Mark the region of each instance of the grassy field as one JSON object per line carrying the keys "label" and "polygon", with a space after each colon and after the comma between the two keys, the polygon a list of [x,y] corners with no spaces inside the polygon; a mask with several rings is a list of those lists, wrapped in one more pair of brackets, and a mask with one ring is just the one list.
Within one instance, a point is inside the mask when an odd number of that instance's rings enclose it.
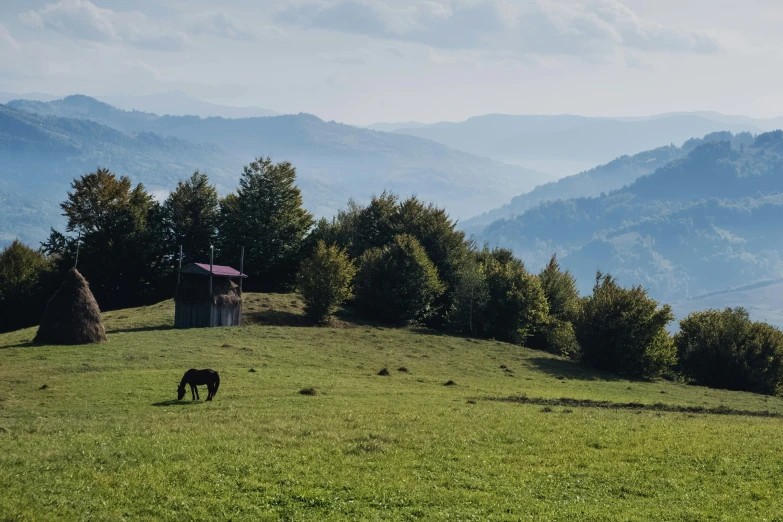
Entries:
{"label": "grassy field", "polygon": [[[662,382],[628,382],[538,352],[492,341],[477,341],[413,329],[392,329],[343,321],[331,328],[302,327],[301,304],[293,295],[246,295],[247,327],[229,329],[173,330],[173,303],[104,314],[110,342],[95,346],[55,347],[29,345],[35,329],[0,335],[0,520],[598,520],[783,520],[783,418],[663,411],[678,406],[732,409],[783,414],[783,399]],[[222,384],[214,402],[174,401],[179,378],[190,367],[212,367],[220,372]],[[598,408],[585,401],[560,405],[559,398],[641,404],[628,409]],[[526,396],[526,403],[487,400]],[[312,387],[316,395],[299,394]],[[376,375],[387,367],[389,376]]]}

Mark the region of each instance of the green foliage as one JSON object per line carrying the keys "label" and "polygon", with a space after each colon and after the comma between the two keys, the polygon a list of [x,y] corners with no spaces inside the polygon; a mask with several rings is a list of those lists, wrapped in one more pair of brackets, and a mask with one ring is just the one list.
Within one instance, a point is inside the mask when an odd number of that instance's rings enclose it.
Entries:
{"label": "green foliage", "polygon": [[405,234],[414,237],[421,245],[437,269],[440,280],[444,283],[445,289],[433,306],[438,310],[438,314],[431,314],[428,322],[432,326],[443,326],[446,312],[452,307],[459,278],[458,274],[470,251],[470,243],[466,241],[464,232],[457,230],[455,223],[444,210],[432,204],[426,204],[414,196],[400,202],[396,194],[384,192],[379,196],[373,197],[368,205],[363,207],[350,200],[347,208],[340,211],[332,223],[321,221],[313,232],[313,241],[320,239],[341,245],[356,259],[369,250],[386,246],[398,235]]}
{"label": "green foliage", "polygon": [[169,249],[174,252],[178,251],[180,245],[183,249],[183,258],[189,262],[203,262],[209,259],[211,245],[215,243],[220,216],[217,191],[215,187],[209,184],[209,179],[207,175],[196,171],[188,180],[178,182],[177,188],[170,194],[163,206],[164,224],[166,230]]}
{"label": "green foliage", "polygon": [[171,293],[165,284],[171,268],[165,260],[166,251],[162,209],[140,183],[133,188],[129,178],[116,176],[108,170],[99,168],[96,172],[85,175],[73,181],[72,190],[61,207],[68,220],[67,232],[78,232],[78,237],[67,237],[53,230],[44,247],[44,252],[56,256],[61,276],[76,263],[77,241],[80,237],[78,269],[90,283],[91,289],[102,309],[133,306],[156,300]]}
{"label": "green foliage", "polygon": [[751,391],[756,393],[775,394],[780,392],[783,379],[783,332],[765,323],[751,321],[747,311],[742,308],[728,308],[722,311],[712,310],[692,313],[680,322],[680,330],[674,339],[677,350],[681,372],[696,383],[716,388]]}
{"label": "green foliage", "polygon": [[389,245],[368,250],[359,259],[359,268],[356,279],[356,302],[361,313],[372,318],[398,323],[425,321],[435,313],[433,306],[436,300],[445,290],[438,277],[438,271],[419,242],[413,237],[405,234],[395,236]]}
{"label": "green foliage", "polygon": [[454,292],[453,303],[447,315],[447,326],[451,331],[473,336],[477,336],[483,327],[483,315],[489,300],[489,290],[483,264],[479,263],[476,255],[470,255],[462,265],[457,273],[457,282]]}
{"label": "green foliage", "polygon": [[46,303],[52,291],[52,279],[53,262],[39,251],[34,250],[15,239],[8,247],[0,251],[0,333],[37,324],[44,312]]}
{"label": "green foliage", "polygon": [[533,335],[527,344],[530,348],[546,351],[553,354],[573,359],[579,359],[581,355],[580,347],[576,337],[575,331],[572,323],[567,321],[560,320],[550,315],[544,321],[535,331]]}
{"label": "green foliage", "polygon": [[248,281],[248,287],[275,290],[281,290],[292,284],[297,273],[303,239],[314,223],[312,215],[303,208],[301,192],[295,184],[296,170],[289,162],[273,164],[271,158],[260,158],[245,167],[236,194],[230,194],[220,201],[221,217],[219,232],[221,258],[226,262],[236,261],[241,246],[245,247],[245,270],[251,277]]}
{"label": "green foliage", "polygon": [[631,377],[657,377],[673,366],[676,359],[675,348],[666,330],[666,325],[673,320],[673,314],[668,304],[658,308],[658,303],[647,295],[646,290],[639,286],[626,289],[619,286],[615,279],[599,272],[596,276],[596,280],[592,295],[583,299],[583,309],[575,325],[577,338],[581,347],[583,361],[601,370],[606,370]]}
{"label": "green foliage", "polygon": [[573,322],[579,314],[581,304],[576,279],[568,270],[562,272],[555,253],[538,277],[548,302],[550,315],[562,322]]}
{"label": "green foliage", "polygon": [[335,311],[337,307],[352,296],[353,279],[356,273],[356,268],[346,252],[334,245],[327,246],[324,241],[319,241],[314,252],[310,257],[303,261],[297,277],[298,288],[305,301],[305,312],[312,320],[320,322],[326,320]]}
{"label": "green foliage", "polygon": [[479,254],[479,261],[482,265],[486,280],[487,294],[486,306],[482,309],[480,332],[483,336],[523,345],[545,321],[548,314],[548,304],[540,283],[537,278],[526,271],[522,262],[514,257],[509,250],[497,249],[492,251],[485,250]]}

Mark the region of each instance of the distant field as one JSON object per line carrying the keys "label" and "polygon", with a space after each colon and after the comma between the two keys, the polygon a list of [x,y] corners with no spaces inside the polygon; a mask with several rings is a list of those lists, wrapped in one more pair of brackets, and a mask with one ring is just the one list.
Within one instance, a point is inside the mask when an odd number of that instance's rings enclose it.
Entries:
{"label": "distant field", "polygon": [[[0,336],[0,520],[577,520],[582,521],[689,520],[783,520],[783,418],[672,412],[674,405],[783,414],[783,400],[746,393],[727,392],[664,382],[628,382],[538,352],[492,341],[476,341],[414,329],[392,329],[341,321],[333,328],[303,327],[300,302],[295,296],[247,294],[246,309],[249,326],[231,329],[173,330],[173,302],[105,314],[109,343],[84,347],[33,347],[34,328]],[[173,401],[180,376],[190,367],[211,367],[221,372],[222,384],[214,402]],[[626,409],[599,408],[586,400],[640,404]],[[525,396],[528,403],[487,400]],[[316,395],[299,394],[304,388],[315,388]],[[583,400],[561,405],[560,398]],[[376,375],[386,367],[390,376]]]}

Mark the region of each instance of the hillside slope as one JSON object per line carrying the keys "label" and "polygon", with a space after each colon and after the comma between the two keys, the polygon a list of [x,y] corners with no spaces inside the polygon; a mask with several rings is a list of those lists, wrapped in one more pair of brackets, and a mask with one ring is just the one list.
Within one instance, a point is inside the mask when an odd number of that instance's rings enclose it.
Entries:
{"label": "hillside slope", "polygon": [[[339,328],[293,326],[301,315],[301,302],[293,296],[246,294],[247,327],[172,330],[173,303],[104,314],[109,343],[91,346],[29,346],[34,329],[0,336],[0,479],[0,512],[8,519],[67,520],[84,518],[178,520],[185,510],[193,519],[296,520],[504,519],[626,521],[630,512],[639,520],[750,520],[781,511],[779,417],[750,414],[783,414],[783,399],[665,382],[632,382],[585,369],[573,363],[520,347],[435,334],[425,330],[384,328],[347,322]],[[174,400],[180,376],[190,367],[211,367],[220,372],[221,385],[213,402]],[[489,400],[525,396],[529,399],[577,399],[567,406]],[[715,408],[734,415],[669,411],[678,407]],[[631,410],[611,406],[636,402]],[[589,401],[609,401],[606,408]],[[384,367],[391,375],[376,375]]]}
{"label": "hillside slope", "polygon": [[751,145],[755,137],[749,133],[742,133],[735,135],[725,131],[711,133],[702,138],[691,138],[680,147],[672,145],[644,152],[631,156],[623,156],[604,165],[539,186],[531,191],[515,197],[507,204],[464,221],[460,223],[461,228],[469,233],[477,233],[494,221],[513,218],[543,202],[585,197],[594,197],[620,189],[645,175],[650,174],[672,161],[683,157],[701,144],[725,140],[733,142],[735,146]]}
{"label": "hillside slope", "polygon": [[751,146],[727,141],[702,144],[681,159],[672,162],[622,189],[601,197],[564,200],[543,203],[510,220],[500,220],[490,225],[479,235],[480,239],[514,249],[533,269],[542,266],[553,252],[558,252],[564,265],[576,274],[584,291],[589,290],[596,270],[609,271],[626,284],[642,284],[661,300],[679,301],[706,293],[783,277],[783,236],[776,224],[783,215],[783,131],[759,135]]}

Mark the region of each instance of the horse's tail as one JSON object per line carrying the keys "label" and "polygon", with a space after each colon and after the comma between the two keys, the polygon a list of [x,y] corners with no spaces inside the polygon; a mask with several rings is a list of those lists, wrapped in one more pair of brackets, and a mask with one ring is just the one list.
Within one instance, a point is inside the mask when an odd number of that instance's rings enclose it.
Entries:
{"label": "horse's tail", "polygon": [[212,394],[213,398],[215,396],[218,390],[218,388],[220,384],[220,378],[218,373],[216,371],[215,373],[214,390]]}

